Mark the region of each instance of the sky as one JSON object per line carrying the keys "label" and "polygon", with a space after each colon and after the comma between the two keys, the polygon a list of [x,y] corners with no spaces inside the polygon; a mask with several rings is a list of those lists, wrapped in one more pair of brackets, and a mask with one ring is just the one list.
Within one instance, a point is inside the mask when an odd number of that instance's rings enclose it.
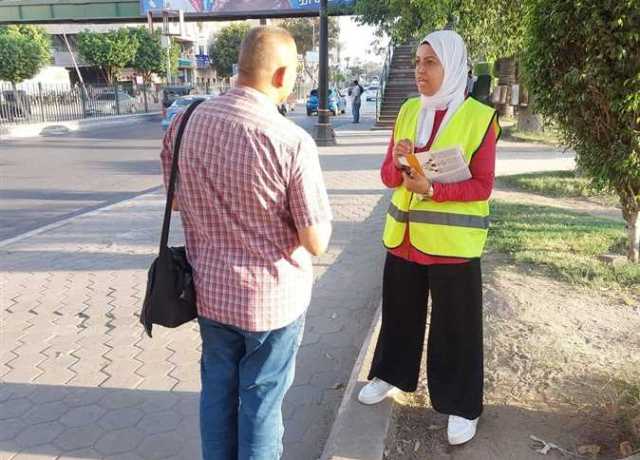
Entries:
{"label": "sky", "polygon": [[[341,58],[349,57],[352,60],[357,57],[365,61],[371,61],[383,63],[386,55],[377,56],[371,52],[371,43],[376,37],[374,36],[375,28],[370,26],[362,25],[357,24],[352,16],[339,16],[340,26]],[[381,43],[386,46],[388,42],[387,37]]]}

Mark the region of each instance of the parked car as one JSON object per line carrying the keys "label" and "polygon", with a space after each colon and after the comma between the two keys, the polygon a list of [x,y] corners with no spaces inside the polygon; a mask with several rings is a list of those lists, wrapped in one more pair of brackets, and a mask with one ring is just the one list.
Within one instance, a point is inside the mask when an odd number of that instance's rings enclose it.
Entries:
{"label": "parked car", "polygon": [[189,105],[195,101],[200,100],[205,100],[214,97],[213,95],[189,95],[187,96],[183,96],[178,98],[164,111],[164,115],[161,123],[163,130],[166,130],[175,116],[180,112],[186,109]]}
{"label": "parked car", "polygon": [[31,115],[31,104],[30,99],[26,92],[22,90],[8,90],[0,92],[0,119],[11,120],[24,118]]}
{"label": "parked car", "polygon": [[87,115],[103,115],[107,114],[112,115],[118,114],[118,106],[119,108],[119,113],[132,113],[137,111],[137,101],[127,93],[123,91],[118,91],[116,99],[116,91],[105,91],[96,95],[95,99],[89,101],[86,110]]}
{"label": "parked car", "polygon": [[289,112],[294,112],[297,101],[295,94],[291,93],[293,94],[289,95],[286,101],[278,106],[278,110],[284,117]]}
{"label": "parked car", "polygon": [[336,96],[337,108],[337,112],[343,114],[346,112],[347,98],[346,99],[347,94],[347,90],[339,90],[335,89],[337,90],[331,90],[335,92]]}
{"label": "parked car", "polygon": [[175,100],[183,96],[190,95],[192,88],[189,86],[181,85],[179,86],[167,86],[162,89],[163,95],[162,101],[163,107],[165,110],[172,105]]}
{"label": "parked car", "polygon": [[376,101],[379,87],[376,85],[372,85],[368,87],[367,87],[365,91],[365,97],[366,101]]}
{"label": "parked car", "polygon": [[[330,89],[328,96],[328,108],[334,116],[340,113],[345,113],[346,107],[346,97],[334,89]],[[317,89],[312,89],[308,97],[306,103],[307,115],[310,116],[318,113],[319,99],[319,93]]]}

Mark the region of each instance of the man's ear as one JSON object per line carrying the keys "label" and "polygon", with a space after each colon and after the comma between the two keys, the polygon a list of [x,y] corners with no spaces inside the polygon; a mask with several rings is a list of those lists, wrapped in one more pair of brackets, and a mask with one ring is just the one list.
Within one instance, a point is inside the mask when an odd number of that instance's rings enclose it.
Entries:
{"label": "man's ear", "polygon": [[272,81],[272,85],[276,88],[281,88],[284,86],[286,73],[286,67],[283,66],[276,69],[273,75]]}

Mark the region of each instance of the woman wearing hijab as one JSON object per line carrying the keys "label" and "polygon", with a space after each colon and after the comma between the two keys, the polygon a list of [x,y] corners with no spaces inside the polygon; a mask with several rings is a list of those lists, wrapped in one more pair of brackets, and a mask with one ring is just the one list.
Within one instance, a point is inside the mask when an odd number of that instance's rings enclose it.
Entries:
{"label": "woman wearing hijab", "polygon": [[[425,335],[428,299],[431,295],[432,309],[427,348],[427,382],[433,409],[448,415],[448,440],[451,445],[463,444],[474,437],[483,406],[482,284],[480,259],[487,236],[489,208],[488,201],[494,182],[496,143],[500,133],[495,111],[466,95],[467,73],[467,51],[462,38],[454,31],[438,31],[427,35],[416,51],[415,79],[420,96],[406,101],[401,108],[381,171],[383,183],[394,190],[386,221],[383,240],[388,252],[384,269],[383,286],[382,324],[369,376],[370,382],[360,391],[359,400],[365,404],[376,404],[400,389],[407,392],[416,391]],[[407,154],[460,146],[472,176],[469,180],[451,184],[433,183],[415,171],[402,166],[399,159]]]}

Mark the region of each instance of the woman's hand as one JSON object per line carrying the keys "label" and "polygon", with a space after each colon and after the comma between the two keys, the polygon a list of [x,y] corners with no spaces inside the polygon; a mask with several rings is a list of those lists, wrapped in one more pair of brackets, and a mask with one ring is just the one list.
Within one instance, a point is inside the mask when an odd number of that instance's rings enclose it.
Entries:
{"label": "woman's hand", "polygon": [[431,182],[425,177],[415,171],[415,170],[411,169],[409,171],[403,170],[403,184],[407,190],[412,191],[410,192],[421,194],[429,197],[433,195],[433,191]]}
{"label": "woman's hand", "polygon": [[399,158],[413,153],[413,143],[407,139],[403,139],[396,143],[393,149],[393,160],[394,164],[397,169],[402,169],[403,165],[399,162]]}

